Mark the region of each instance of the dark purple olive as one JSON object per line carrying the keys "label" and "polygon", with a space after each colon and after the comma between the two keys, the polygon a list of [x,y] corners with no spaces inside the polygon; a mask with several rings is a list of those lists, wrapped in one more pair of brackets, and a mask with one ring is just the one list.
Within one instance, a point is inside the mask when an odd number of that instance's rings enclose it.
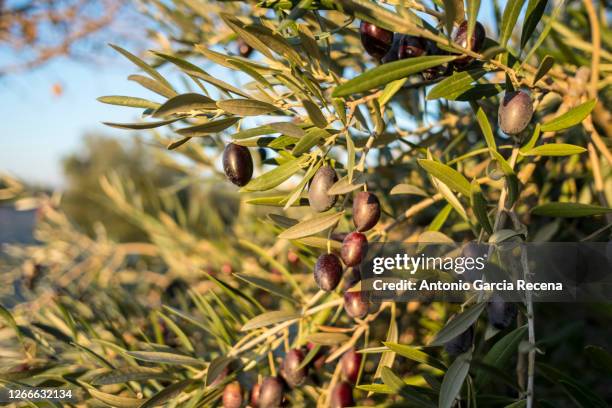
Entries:
{"label": "dark purple olive", "polygon": [[345,265],[350,266],[355,266],[361,263],[365,257],[368,249],[368,242],[366,236],[360,232],[353,232],[348,234],[343,241],[341,251],[341,258]]}
{"label": "dark purple olive", "polygon": [[498,294],[494,294],[489,301],[487,305],[487,311],[489,323],[494,327],[500,330],[503,330],[509,327],[513,323],[516,318],[518,310],[515,303],[507,302]]}
{"label": "dark purple olive", "polygon": [[370,304],[365,300],[363,298],[362,292],[358,291],[348,291],[344,293],[344,309],[349,316],[353,318],[363,319],[369,312]]}
{"label": "dark purple olive", "polygon": [[258,408],[259,406],[260,385],[259,383],[255,383],[252,388],[250,394],[250,405],[254,408]]}
{"label": "dark purple olive", "polygon": [[362,354],[357,353],[354,348],[344,353],[341,362],[342,373],[345,379],[349,382],[353,384],[357,383],[359,373],[362,361]]}
{"label": "dark purple olive", "polygon": [[299,368],[305,357],[301,349],[291,349],[286,355],[282,363],[281,372],[285,380],[290,387],[295,387],[303,383],[307,373],[307,367]]}
{"label": "dark purple olive", "polygon": [[249,45],[241,38],[240,37],[237,41],[239,55],[245,58],[248,58],[253,51],[253,48]]}
{"label": "dark purple olive", "polygon": [[531,120],[533,113],[533,105],[530,96],[526,93],[522,91],[517,91],[513,92],[506,92],[506,93],[499,107],[498,114],[498,122],[499,126],[503,132],[509,135],[515,135],[521,132],[527,127]]}
{"label": "dark purple olive", "polygon": [[[478,22],[476,22],[471,38],[469,46],[469,49],[475,52],[479,52],[482,47],[486,35],[484,27]],[[454,42],[464,48],[468,47],[467,35],[468,25],[467,21],[464,21],[459,27],[454,38]],[[474,59],[469,56],[463,56],[453,61],[454,67],[458,70],[462,70],[468,67]]]}
{"label": "dark purple olive", "polygon": [[223,408],[240,408],[242,405],[242,389],[239,382],[235,381],[226,385],[223,392],[222,398]]}
{"label": "dark purple olive", "polygon": [[456,356],[466,352],[472,347],[474,335],[474,329],[472,325],[461,334],[446,343],[444,347],[448,354],[452,356]]}
{"label": "dark purple olive", "polygon": [[282,405],[283,397],[283,381],[277,377],[266,377],[262,382],[259,389],[258,404],[258,408],[277,408]]}
{"label": "dark purple olive", "polygon": [[350,407],[354,405],[353,392],[352,388],[350,384],[344,381],[343,381],[336,384],[332,390],[331,394],[330,403],[330,408],[339,408]]}
{"label": "dark purple olive", "polygon": [[336,288],[340,281],[342,276],[342,265],[340,259],[334,254],[322,254],[317,260],[314,271],[315,280],[320,289],[327,291],[332,291]]}
{"label": "dark purple olive", "polygon": [[357,231],[363,232],[369,230],[377,224],[380,218],[381,212],[379,200],[375,194],[361,190],[355,197],[353,203],[353,221]]}
{"label": "dark purple olive", "polygon": [[414,36],[408,35],[402,35],[400,40],[398,52],[398,58],[403,59],[412,58],[422,56],[425,52],[426,43],[422,38]]}
{"label": "dark purple olive", "polygon": [[376,26],[376,25],[363,21],[360,23],[360,35],[362,44],[367,53],[379,60],[383,58],[390,50],[392,46],[394,34],[390,31]]}
{"label": "dark purple olive", "polygon": [[[428,68],[421,72],[424,79],[428,81],[436,79],[449,74],[451,70],[449,63],[445,63],[437,66]],[[425,45],[426,54],[431,56],[438,55],[445,55],[449,53],[439,48],[435,42],[426,39],[426,47]]]}
{"label": "dark purple olive", "polygon": [[225,174],[232,183],[238,186],[245,186],[250,180],[253,173],[253,162],[249,150],[245,147],[231,143],[226,146],[223,155],[223,165]]}
{"label": "dark purple olive", "polygon": [[337,197],[336,195],[328,195],[327,193],[330,188],[337,180],[336,172],[329,166],[323,166],[316,172],[310,184],[308,195],[309,204],[311,208],[318,212],[328,211],[335,204]]}

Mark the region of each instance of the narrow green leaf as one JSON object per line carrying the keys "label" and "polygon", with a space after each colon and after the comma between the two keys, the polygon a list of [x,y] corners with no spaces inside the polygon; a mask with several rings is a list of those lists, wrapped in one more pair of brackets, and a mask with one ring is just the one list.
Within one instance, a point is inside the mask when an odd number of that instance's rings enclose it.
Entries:
{"label": "narrow green leaf", "polygon": [[451,365],[445,375],[441,385],[438,407],[441,408],[451,408],[455,400],[459,394],[466,377],[469,371],[471,355],[471,352],[470,352],[457,356]]}
{"label": "narrow green leaf", "polygon": [[333,92],[333,97],[341,97],[370,90],[388,83],[422,71],[429,68],[450,62],[457,57],[452,56],[424,56],[396,61],[381,65],[362,74],[335,88]]}
{"label": "narrow green leaf", "polygon": [[301,169],[308,159],[307,155],[302,157],[288,161],[268,172],[263,174],[258,177],[253,179],[239,191],[264,191],[269,190],[277,186],[289,178]]}
{"label": "narrow green leaf", "polygon": [[93,387],[89,386],[84,386],[88,392],[93,398],[102,402],[112,407],[123,408],[133,408],[140,407],[144,400],[140,399],[120,396],[118,396],[100,391]]}
{"label": "narrow green leaf", "polygon": [[175,399],[180,395],[182,391],[194,382],[194,380],[188,379],[173,384],[161,390],[146,401],[139,408],[149,408],[158,406],[162,405],[168,401]]}
{"label": "narrow green leaf", "polygon": [[491,225],[487,210],[487,203],[482,193],[480,186],[475,179],[471,184],[471,196],[470,196],[472,208],[477,219],[480,224],[485,231],[489,234],[493,234],[493,229]]}
{"label": "narrow green leaf", "polygon": [[349,338],[346,334],[340,333],[335,333],[319,332],[311,334],[307,337],[307,341],[311,342],[317,345],[332,346],[339,344],[342,344],[349,340]]}
{"label": "narrow green leaf", "polygon": [[428,197],[428,194],[420,188],[416,186],[408,184],[399,184],[394,186],[390,192],[390,195],[400,195],[404,194],[409,195],[416,195],[426,197]]}
{"label": "narrow green leaf", "polygon": [[327,121],[321,110],[318,106],[308,99],[303,99],[302,103],[309,117],[313,124],[319,128],[324,129],[327,125]]}
{"label": "narrow green leaf", "polygon": [[433,160],[419,159],[417,160],[419,165],[425,169],[430,174],[445,184],[452,189],[468,197],[470,196],[470,183],[463,175],[449,166],[446,165]]}
{"label": "narrow green leaf", "polygon": [[[284,195],[280,196],[273,196],[257,197],[244,200],[246,204],[276,207],[284,207],[288,198]],[[307,199],[301,198],[290,205],[293,207],[302,206],[307,206],[308,204]]]}
{"label": "narrow green leaf", "polygon": [[446,370],[446,366],[439,360],[424,352],[419,348],[401,344],[386,342],[382,342],[386,347],[395,352],[399,355],[413,361],[428,365],[428,366],[442,370]]}
{"label": "narrow green leaf", "polygon": [[521,49],[525,46],[533,33],[543,14],[545,10],[548,0],[529,0],[526,12],[521,35],[521,43],[520,45]]}
{"label": "narrow green leaf", "polygon": [[427,95],[427,100],[432,100],[444,97],[445,98],[453,100],[460,95],[472,88],[471,84],[480,78],[485,75],[486,71],[481,67],[466,71],[457,72],[441,81],[431,89]]}
{"label": "narrow green leaf", "polygon": [[220,356],[211,361],[206,373],[205,386],[208,387],[216,380],[219,379],[226,367],[228,367],[235,359],[231,357],[225,356]]}
{"label": "narrow green leaf", "polygon": [[139,130],[149,129],[156,128],[162,126],[167,125],[181,119],[182,118],[174,118],[172,119],[154,122],[142,123],[121,123],[103,122],[103,124],[108,126],[122,129]]}
{"label": "narrow green leaf", "polygon": [[98,101],[107,104],[132,107],[138,108],[151,109],[157,109],[160,105],[159,103],[153,102],[146,99],[136,97],[124,96],[104,96],[97,98]]}
{"label": "narrow green leaf", "polygon": [[271,123],[267,125],[274,130],[288,136],[299,138],[303,137],[305,135],[305,131],[300,127],[290,122],[274,122],[276,123]]}
{"label": "narrow green leaf", "polygon": [[296,157],[310,150],[314,146],[318,144],[321,140],[326,138],[330,136],[328,132],[322,129],[316,128],[311,128],[306,132],[305,136],[300,139],[292,151],[292,154]]}
{"label": "narrow green leaf", "polygon": [[214,100],[204,95],[195,93],[187,93],[185,94],[178,95],[168,100],[156,109],[152,116],[157,118],[182,113],[187,114],[200,113],[204,110],[216,110],[217,108]]}
{"label": "narrow green leaf", "polygon": [[281,239],[296,239],[316,234],[333,226],[337,223],[344,214],[344,211],[336,213],[326,213],[318,215],[300,222],[282,232],[278,237]]}
{"label": "narrow green leaf", "polygon": [[506,47],[507,43],[510,38],[515,27],[516,27],[518,18],[525,1],[526,0],[514,0],[506,3],[503,15],[500,29],[499,42],[502,47]]}
{"label": "narrow green leaf", "polygon": [[572,127],[582,122],[591,112],[597,103],[597,99],[593,99],[575,107],[569,111],[559,116],[554,118],[541,126],[542,132],[558,131]]}
{"label": "narrow green leaf", "polygon": [[465,310],[460,314],[457,315],[446,324],[436,335],[434,339],[430,342],[429,346],[441,346],[466,331],[471,325],[475,323],[486,306],[486,302],[482,302],[472,306]]}
{"label": "narrow green leaf", "polygon": [[549,55],[546,55],[540,64],[534,76],[534,78],[532,84],[535,86],[536,83],[545,76],[548,72],[553,66],[555,62],[555,58]]}
{"label": "narrow green leaf", "polygon": [[591,363],[601,370],[607,373],[612,376],[612,354],[603,348],[595,345],[589,345],[585,347],[585,351],[587,354]]}
{"label": "narrow green leaf", "polygon": [[301,314],[293,311],[287,311],[283,310],[281,311],[274,311],[266,312],[255,317],[244,324],[240,330],[244,332],[247,331],[260,328],[274,324],[281,323],[289,320],[298,319],[301,317]]}
{"label": "narrow green leaf", "polygon": [[432,232],[438,232],[442,227],[448,218],[453,208],[450,204],[447,204],[441,211],[440,210],[427,228],[427,231]]}
{"label": "narrow green leaf", "polygon": [[273,294],[276,296],[282,297],[293,302],[297,301],[291,294],[285,291],[282,287],[277,285],[269,280],[256,277],[244,274],[234,273],[234,274],[238,279],[242,280],[251,285],[258,288]]}
{"label": "narrow green leaf", "polygon": [[466,38],[471,38],[474,31],[477,20],[478,15],[481,1],[479,0],[467,0],[467,12],[468,28]]}
{"label": "narrow green leaf", "polygon": [[219,108],[234,115],[245,116],[250,116],[265,115],[280,109],[270,103],[249,99],[230,99],[228,100],[221,100],[216,103]]}
{"label": "narrow green leaf", "polygon": [[348,175],[341,178],[335,184],[331,186],[327,193],[329,195],[337,195],[346,194],[361,188],[365,185],[365,176],[359,172],[353,177],[353,181],[349,183],[349,179]]}
{"label": "narrow green leaf", "polygon": [[220,119],[197,125],[179,129],[175,132],[181,135],[187,137],[199,137],[208,135],[212,133],[217,133],[222,131],[232,126],[240,120],[240,117],[230,117],[228,118]]}
{"label": "narrow green leaf", "polygon": [[586,149],[580,146],[573,145],[569,144],[557,143],[550,143],[535,147],[522,153],[523,155],[528,156],[566,156],[586,152]]}
{"label": "narrow green leaf", "polygon": [[612,208],[598,206],[596,205],[566,202],[552,202],[537,206],[531,210],[531,213],[535,215],[555,217],[573,218],[599,215],[603,215],[612,212]]}
{"label": "narrow green leaf", "polygon": [[172,86],[162,75],[149,65],[141,59],[122,48],[116,45],[109,44],[112,48],[116,50],[133,63],[142,69],[152,77],[165,86],[174,92]]}
{"label": "narrow green leaf", "polygon": [[393,97],[403,86],[407,82],[408,78],[402,78],[391,82],[386,85],[382,93],[378,99],[380,106],[386,105]]}
{"label": "narrow green leaf", "polygon": [[156,80],[142,75],[134,74],[128,76],[128,80],[133,81],[137,83],[143,87],[151,91],[167,98],[171,98],[177,95],[175,91]]}
{"label": "narrow green leaf", "polygon": [[124,367],[109,371],[95,376],[91,381],[92,385],[97,386],[126,383],[132,381],[146,381],[156,379],[169,380],[171,376],[157,368],[153,368],[134,366]]}
{"label": "narrow green leaf", "polygon": [[[527,326],[525,325],[514,330],[506,335],[494,344],[484,357],[482,361],[486,364],[502,370],[506,369],[511,358],[517,353],[519,344],[522,340],[527,330]],[[483,371],[477,371],[477,381],[480,386],[485,386],[491,379],[489,374]]]}
{"label": "narrow green leaf", "polygon": [[130,351],[126,353],[135,359],[150,362],[156,363],[189,366],[198,366],[206,364],[202,361],[189,356],[167,352],[145,351]]}
{"label": "narrow green leaf", "polygon": [[497,147],[490,123],[486,114],[482,108],[478,103],[472,101],[471,105],[473,110],[476,114],[476,118],[483,134],[488,147],[490,151],[496,151]]}

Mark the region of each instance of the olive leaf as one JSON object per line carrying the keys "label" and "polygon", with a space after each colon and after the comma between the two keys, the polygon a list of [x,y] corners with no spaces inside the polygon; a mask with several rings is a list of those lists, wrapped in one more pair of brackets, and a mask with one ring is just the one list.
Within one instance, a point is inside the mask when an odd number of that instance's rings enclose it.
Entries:
{"label": "olive leaf", "polygon": [[467,71],[457,72],[441,81],[432,88],[427,95],[427,100],[432,100],[444,97],[445,99],[453,100],[467,91],[474,87],[471,84],[486,74],[486,70],[480,67]]}
{"label": "olive leaf", "polygon": [[457,356],[447,371],[441,384],[438,408],[451,408],[455,400],[459,394],[470,368],[471,351]]}
{"label": "olive leaf", "polygon": [[525,0],[514,0],[506,3],[504,11],[500,28],[499,42],[502,47],[506,46],[509,40],[516,25],[519,15],[524,4]]}
{"label": "olive leaf", "polygon": [[293,311],[286,311],[275,311],[265,312],[253,318],[244,324],[240,330],[244,332],[255,329],[260,328],[274,324],[281,323],[290,320],[299,319],[301,316],[301,314]]}
{"label": "olive leaf", "polygon": [[441,346],[463,333],[476,321],[486,306],[486,302],[480,302],[468,308],[461,313],[457,315],[446,324],[435,336],[429,344],[429,346]]}
{"label": "olive leaf", "polygon": [[555,58],[549,55],[546,55],[541,62],[535,74],[534,73],[533,83],[532,81],[533,86],[548,73],[548,72],[553,66],[555,62]]}
{"label": "olive leaf", "polygon": [[204,365],[205,362],[192,357],[180,354],[166,352],[148,351],[129,351],[125,353],[135,359],[149,362],[167,364],[187,366],[197,366]]}
{"label": "olive leaf", "polygon": [[221,100],[216,103],[218,108],[235,115],[244,116],[251,116],[264,115],[278,110],[279,108],[269,103],[251,99],[231,99],[227,100]]}
{"label": "olive leaf", "polygon": [[333,184],[327,192],[328,195],[337,195],[346,194],[361,188],[365,185],[365,175],[359,172],[354,175],[352,182],[349,181],[349,177],[348,175],[341,178],[335,183]]}
{"label": "olive leaf", "polygon": [[[527,331],[527,325],[524,325],[515,329],[503,337],[495,343],[483,358],[483,363],[499,369],[505,369],[511,358],[517,352],[519,344],[524,337]],[[487,384],[491,378],[485,371],[477,371],[476,380],[479,386],[483,386]]]}
{"label": "olive leaf", "polygon": [[158,72],[144,61],[119,46],[112,44],[110,44],[111,47],[120,53],[134,64],[139,67],[157,81],[167,88],[174,92],[172,85]]}
{"label": "olive leaf", "polygon": [[328,123],[320,108],[309,99],[302,100],[302,104],[306,111],[310,119],[315,126],[322,129],[326,127]]}
{"label": "olive leaf", "polygon": [[475,179],[471,184],[471,196],[470,194],[471,205],[475,215],[483,229],[489,234],[493,234],[493,230],[487,211],[487,203],[481,191],[480,186]]}
{"label": "olive leaf", "polygon": [[116,384],[120,384],[132,381],[144,381],[154,379],[163,379],[167,380],[171,378],[169,374],[164,372],[157,368],[140,367],[136,366],[132,366],[130,367],[125,367],[119,368],[103,373],[99,374],[92,378],[91,384],[96,386]]}
{"label": "olive leaf", "polygon": [[420,188],[416,186],[408,184],[399,184],[394,186],[390,192],[391,195],[403,195],[401,194],[410,195],[416,195],[426,197],[430,196]]}
{"label": "olive leaf", "polygon": [[[256,205],[278,207],[285,207],[286,205],[287,197],[284,195],[280,196],[270,196],[250,198],[245,200],[245,203],[252,205]],[[307,199],[301,198],[294,201],[291,205],[292,207],[303,206],[309,205]]]}
{"label": "olive leaf", "polygon": [[299,171],[309,158],[306,156],[300,156],[302,157],[287,161],[274,169],[258,177],[251,180],[246,186],[242,187],[240,191],[244,192],[253,191],[264,191],[269,190],[277,186]]}
{"label": "olive leaf", "polygon": [[216,105],[214,100],[204,95],[195,93],[187,93],[185,94],[178,95],[168,100],[156,109],[152,116],[157,118],[179,113],[186,113],[197,112],[203,110],[216,110]]}
{"label": "olive leaf", "polygon": [[393,97],[404,85],[407,82],[408,78],[403,78],[390,82],[386,85],[382,93],[378,99],[378,103],[382,106],[386,105]]}
{"label": "olive leaf", "polygon": [[85,384],[81,382],[81,383],[92,397],[112,407],[123,408],[134,408],[142,406],[143,401],[142,399],[120,396],[103,392],[91,386]]}
{"label": "olive leaf", "polygon": [[[521,35],[521,40],[520,47],[523,48],[531,37],[545,10],[548,0],[529,0],[526,12]],[[534,80],[534,84],[538,81]]]}
{"label": "olive leaf", "polygon": [[434,67],[454,60],[457,57],[451,56],[424,56],[396,61],[381,65],[375,68],[371,69],[360,75],[335,88],[333,92],[333,97],[342,97],[367,91],[408,76],[412,74],[420,72],[428,68]]}
{"label": "olive leaf", "polygon": [[399,355],[413,361],[428,365],[428,366],[442,370],[446,370],[446,365],[442,362],[434,357],[426,353],[419,348],[406,345],[389,342],[382,342],[386,347],[395,352]]}
{"label": "olive leaf", "polygon": [[325,230],[335,225],[340,219],[344,215],[344,211],[336,213],[326,213],[314,216],[298,223],[282,232],[278,237],[282,239],[296,239],[312,235]]}
{"label": "olive leaf", "polygon": [[138,108],[153,109],[157,109],[160,105],[159,103],[153,102],[146,99],[136,97],[124,96],[103,96],[96,99],[102,103],[121,106],[125,106]]}
{"label": "olive leaf", "polygon": [[473,33],[476,25],[478,14],[480,9],[480,5],[481,1],[479,0],[467,0],[467,11],[466,9],[467,15],[468,27],[467,29],[466,38],[472,38]]}
{"label": "olive leaf", "polygon": [[419,159],[417,161],[421,167],[422,167],[430,174],[445,184],[452,189],[467,197],[470,197],[470,183],[463,175],[449,166],[446,165],[433,160]]}
{"label": "olive leaf", "polygon": [[197,137],[206,136],[212,133],[217,133],[226,129],[232,126],[241,119],[238,117],[230,117],[227,118],[211,121],[197,125],[179,129],[175,132],[181,135],[187,137]]}
{"label": "olive leaf", "polygon": [[142,75],[135,74],[128,76],[128,80],[133,81],[137,83],[143,87],[151,91],[167,98],[171,98],[177,95],[175,91],[165,85],[154,79]]}
{"label": "olive leaf", "polygon": [[333,333],[319,332],[311,334],[307,337],[307,341],[311,342],[317,345],[332,346],[344,343],[350,339],[346,334],[340,333]]}
{"label": "olive leaf", "polygon": [[557,131],[569,128],[582,122],[591,112],[597,103],[597,99],[593,99],[586,102],[575,107],[569,111],[559,116],[552,119],[541,126],[541,131],[546,132]]}
{"label": "olive leaf", "polygon": [[207,369],[205,382],[205,386],[208,387],[216,380],[218,379],[225,369],[227,367],[236,359],[226,356],[220,356],[211,361],[211,362]]}
{"label": "olive leaf", "polygon": [[139,408],[148,408],[155,407],[161,405],[170,400],[174,399],[180,395],[182,391],[190,385],[194,383],[194,380],[190,379],[187,379],[182,381],[172,384],[165,388],[161,390],[143,403]]}
{"label": "olive leaf", "polygon": [[243,281],[253,286],[266,291],[277,296],[281,297],[293,302],[296,302],[296,300],[291,294],[287,292],[281,287],[275,284],[269,280],[256,277],[244,274],[236,273],[235,272],[234,276]]}
{"label": "olive leaf", "polygon": [[569,144],[557,143],[551,143],[538,146],[522,152],[523,155],[528,156],[566,156],[586,152],[586,149],[580,146],[573,145]]}
{"label": "olive leaf", "polygon": [[316,128],[312,128],[305,132],[305,136],[300,139],[295,146],[292,153],[296,157],[310,150],[314,146],[318,144],[322,139],[325,139],[331,135],[328,132],[322,129]]}
{"label": "olive leaf", "polygon": [[612,212],[612,208],[604,207],[596,205],[568,202],[552,202],[540,205],[539,205],[532,209],[531,213],[535,215],[557,217],[573,218],[599,215],[603,215]]}
{"label": "olive leaf", "polygon": [[158,128],[156,127],[164,126],[182,119],[183,118],[174,118],[172,119],[154,122],[132,123],[123,123],[103,122],[103,124],[112,127],[123,129],[140,130]]}

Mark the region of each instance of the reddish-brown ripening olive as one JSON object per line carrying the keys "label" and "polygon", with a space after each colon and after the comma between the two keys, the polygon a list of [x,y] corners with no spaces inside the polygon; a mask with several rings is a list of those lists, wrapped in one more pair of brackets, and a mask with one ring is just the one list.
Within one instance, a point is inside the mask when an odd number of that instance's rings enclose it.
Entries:
{"label": "reddish-brown ripening olive", "polygon": [[367,301],[363,299],[362,292],[358,291],[348,291],[344,293],[344,309],[349,316],[353,318],[363,319],[368,313],[370,305]]}
{"label": "reddish-brown ripening olive", "polygon": [[353,348],[345,352],[341,360],[342,373],[345,379],[351,383],[356,385],[362,360],[362,354],[357,353],[354,348]]}
{"label": "reddish-brown ripening olive", "polygon": [[240,408],[242,405],[242,389],[240,385],[236,380],[226,385],[223,392],[222,398],[223,408]]}
{"label": "reddish-brown ripening olive", "polygon": [[349,407],[354,405],[353,392],[352,388],[350,384],[344,381],[343,381],[336,384],[332,390],[331,394],[330,403],[330,408],[340,408]]}
{"label": "reddish-brown ripening olive", "polygon": [[[436,79],[442,76],[448,75],[450,72],[450,64],[447,63],[428,68],[421,72],[424,79],[428,81]],[[426,39],[426,44],[425,49],[427,55],[445,55],[448,53],[439,48],[435,42]]]}
{"label": "reddish-brown ripening olive", "polygon": [[361,263],[365,257],[368,249],[368,242],[366,236],[360,232],[352,232],[344,238],[341,249],[341,258],[345,265],[350,266],[355,266]]}
{"label": "reddish-brown ripening olive", "polygon": [[533,114],[533,105],[530,96],[526,93],[522,91],[516,91],[514,92],[506,92],[506,93],[499,107],[498,114],[498,122],[500,127],[503,132],[509,135],[514,135],[523,131],[530,122]]}
{"label": "reddish-brown ripening olive", "polygon": [[474,335],[474,329],[471,325],[466,331],[447,342],[444,347],[445,349],[450,355],[455,356],[467,352],[472,347]]}
{"label": "reddish-brown ripening olive", "polygon": [[260,385],[259,383],[255,383],[252,388],[250,394],[250,405],[254,408],[258,408],[259,406]]}
{"label": "reddish-brown ripening olive", "polygon": [[516,304],[510,302],[506,302],[499,294],[494,294],[489,301],[487,305],[487,311],[489,323],[494,327],[500,330],[503,330],[509,327],[516,318],[518,310]]}
{"label": "reddish-brown ripening olive", "polygon": [[310,184],[308,195],[309,204],[311,208],[318,212],[328,211],[336,203],[337,196],[333,195],[328,195],[328,191],[333,184],[337,181],[337,176],[335,171],[329,166],[323,166],[316,172]]}
{"label": "reddish-brown ripening olive", "polygon": [[367,53],[379,60],[383,58],[388,53],[392,46],[394,34],[390,31],[367,22],[362,21],[360,25],[360,35],[362,44]]}
{"label": "reddish-brown ripening olive", "polygon": [[302,384],[307,374],[307,367],[299,368],[305,357],[301,349],[291,349],[286,355],[282,363],[281,372],[285,380],[289,386],[294,387]]}
{"label": "reddish-brown ripening olive", "polygon": [[[471,38],[469,49],[475,52],[479,52],[484,42],[485,36],[485,28],[478,22],[476,22]],[[468,25],[467,21],[464,21],[459,27],[454,38],[454,42],[464,48],[468,47],[467,35]],[[469,56],[463,56],[453,61],[454,67],[459,70],[463,70],[469,66],[473,60],[473,58]]]}
{"label": "reddish-brown ripening olive", "polygon": [[361,190],[355,197],[353,203],[353,221],[357,231],[363,232],[369,230],[377,224],[380,218],[381,212],[379,200],[375,194]]}
{"label": "reddish-brown ripening olive", "polygon": [[239,55],[245,58],[248,58],[253,51],[253,48],[249,45],[241,38],[240,37],[237,41],[238,47],[238,51]]}
{"label": "reddish-brown ripening olive", "polygon": [[340,281],[342,276],[342,265],[340,259],[334,254],[322,254],[317,260],[314,271],[314,277],[319,288],[325,291],[332,291],[336,288]]}
{"label": "reddish-brown ripening olive", "polygon": [[398,58],[403,59],[412,58],[422,56],[425,52],[425,42],[422,38],[414,36],[408,35],[402,35],[400,40],[398,52]]}
{"label": "reddish-brown ripening olive", "polygon": [[232,183],[238,186],[245,186],[250,180],[253,173],[253,162],[249,150],[245,147],[231,143],[226,146],[223,155],[223,166],[225,174]]}
{"label": "reddish-brown ripening olive", "polygon": [[259,408],[277,408],[282,405],[283,397],[283,389],[284,385],[281,379],[277,377],[266,377],[262,382],[259,388],[258,405]]}

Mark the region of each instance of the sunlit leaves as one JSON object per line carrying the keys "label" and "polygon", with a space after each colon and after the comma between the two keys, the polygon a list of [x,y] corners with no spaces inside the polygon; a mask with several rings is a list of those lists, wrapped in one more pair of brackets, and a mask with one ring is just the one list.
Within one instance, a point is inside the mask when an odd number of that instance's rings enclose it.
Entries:
{"label": "sunlit leaves", "polygon": [[251,180],[246,186],[242,187],[241,191],[265,191],[274,188],[289,178],[300,170],[305,164],[308,158],[309,157],[303,156],[302,157],[290,160],[286,162],[274,169]]}
{"label": "sunlit leaves", "polygon": [[470,183],[463,175],[447,165],[431,160],[419,159],[418,161],[419,165],[425,169],[430,174],[438,179],[452,189],[468,197],[470,196]]}
{"label": "sunlit leaves", "polygon": [[484,75],[487,72],[482,68],[476,68],[468,71],[457,72],[441,81],[432,88],[427,95],[427,99],[430,100],[441,98],[445,98],[451,100],[453,100],[470,90],[474,88],[472,84]]}
{"label": "sunlit leaves", "polygon": [[542,132],[558,131],[572,127],[580,123],[591,113],[597,102],[597,100],[593,99],[577,106],[565,113],[552,119],[541,126]]}
{"label": "sunlit leaves", "polygon": [[312,235],[325,230],[335,225],[343,215],[343,211],[338,213],[324,213],[302,221],[279,234],[279,238],[290,239],[296,239]]}
{"label": "sunlit leaves", "polygon": [[424,56],[387,63],[367,71],[364,73],[335,88],[333,92],[333,97],[341,97],[363,92],[373,89],[391,82],[422,71],[429,68],[450,62],[457,57],[451,56]]}
{"label": "sunlit leaves", "polygon": [[505,47],[509,40],[516,25],[517,21],[525,0],[515,0],[507,2],[504,11],[503,15],[500,29],[499,42],[501,46]]}
{"label": "sunlit leaves", "polygon": [[537,206],[531,210],[531,214],[542,216],[558,217],[573,218],[590,216],[607,214],[612,212],[612,208],[609,208],[595,205],[569,202],[552,202],[543,204]]}
{"label": "sunlit leaves", "polygon": [[229,113],[241,116],[251,116],[264,115],[279,110],[276,106],[268,103],[251,99],[232,99],[228,100],[223,100],[217,101],[217,107]]}
{"label": "sunlit leaves", "polygon": [[586,152],[586,149],[580,146],[573,145],[560,143],[556,144],[554,143],[537,146],[521,153],[526,156],[566,156]]}
{"label": "sunlit leaves", "polygon": [[296,319],[300,317],[300,314],[293,311],[284,311],[274,311],[266,312],[257,316],[245,323],[241,330],[242,331],[247,331],[267,326],[278,323],[281,323],[290,320]]}
{"label": "sunlit leaves", "polygon": [[438,408],[451,408],[456,398],[459,394],[466,377],[469,371],[470,366],[471,352],[470,352],[457,356],[445,374],[440,390]]}

